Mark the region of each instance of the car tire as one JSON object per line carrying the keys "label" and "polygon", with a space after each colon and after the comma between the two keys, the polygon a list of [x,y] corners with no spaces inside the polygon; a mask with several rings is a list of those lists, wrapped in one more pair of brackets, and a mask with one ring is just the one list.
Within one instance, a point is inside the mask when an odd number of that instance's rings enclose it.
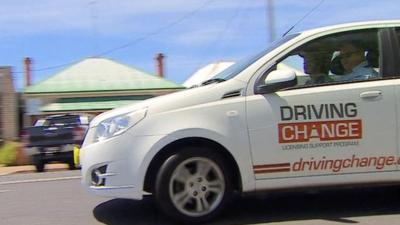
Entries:
{"label": "car tire", "polygon": [[68,169],[71,170],[75,170],[76,168],[75,164],[73,159],[72,159],[68,161]]}
{"label": "car tire", "polygon": [[206,148],[188,147],[171,156],[163,163],[158,173],[155,184],[155,198],[161,210],[168,216],[180,222],[191,224],[205,222],[215,217],[222,211],[232,198],[233,194],[233,189],[231,173],[229,174],[228,165],[224,157],[217,152]]}
{"label": "car tire", "polygon": [[77,169],[74,161],[74,153],[72,150],[71,152],[67,152],[66,154],[66,158],[67,157],[65,161],[68,165],[68,169],[70,170],[74,170]]}
{"label": "car tire", "polygon": [[39,156],[34,156],[33,159],[34,164],[36,168],[36,171],[39,172],[44,172],[45,163],[44,162]]}

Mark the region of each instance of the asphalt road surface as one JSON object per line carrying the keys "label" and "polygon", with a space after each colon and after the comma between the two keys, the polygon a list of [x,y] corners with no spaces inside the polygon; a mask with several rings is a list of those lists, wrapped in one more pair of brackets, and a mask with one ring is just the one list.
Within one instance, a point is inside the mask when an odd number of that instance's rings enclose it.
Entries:
{"label": "asphalt road surface", "polygon": [[[150,196],[142,201],[103,198],[90,195],[80,186],[79,171],[61,171],[57,172],[18,174],[6,176],[0,176],[0,225],[89,225],[96,224],[119,225],[137,224],[144,225],[164,225],[177,224],[163,216],[157,209]],[[308,225],[313,224],[317,225],[326,224],[377,224],[381,225],[390,224],[399,224],[400,218],[400,188],[375,188],[373,189],[362,189],[318,192],[319,193],[290,193],[272,194],[261,197],[246,197],[235,201],[223,215],[210,224],[230,225],[249,224],[272,224],[289,225],[300,224]]]}

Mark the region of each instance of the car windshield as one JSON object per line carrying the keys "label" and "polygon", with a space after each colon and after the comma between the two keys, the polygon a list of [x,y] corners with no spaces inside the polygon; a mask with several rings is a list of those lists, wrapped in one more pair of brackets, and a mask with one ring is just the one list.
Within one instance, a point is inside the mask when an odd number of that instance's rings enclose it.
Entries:
{"label": "car windshield", "polygon": [[211,79],[215,79],[228,80],[234,77],[239,74],[239,73],[259,59],[263,56],[290,40],[299,35],[299,33],[294,34],[288,35],[274,42],[266,49],[256,54],[251,55],[240,60],[231,66],[217,74]]}

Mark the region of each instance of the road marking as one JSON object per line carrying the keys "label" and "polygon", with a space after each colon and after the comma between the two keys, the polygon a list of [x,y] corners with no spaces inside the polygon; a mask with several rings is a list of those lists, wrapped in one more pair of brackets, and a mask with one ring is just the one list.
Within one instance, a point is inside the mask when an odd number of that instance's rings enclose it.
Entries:
{"label": "road marking", "polygon": [[81,179],[81,176],[70,176],[72,177],[68,177],[52,178],[36,179],[26,180],[12,181],[0,182],[0,185],[19,184],[26,183],[46,182],[57,181],[68,180]]}
{"label": "road marking", "polygon": [[0,193],[10,192],[12,190],[0,190]]}

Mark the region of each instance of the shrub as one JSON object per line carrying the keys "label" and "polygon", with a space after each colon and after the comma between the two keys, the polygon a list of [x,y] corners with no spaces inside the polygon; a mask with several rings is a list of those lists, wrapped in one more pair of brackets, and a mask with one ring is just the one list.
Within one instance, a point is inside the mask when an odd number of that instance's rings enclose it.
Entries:
{"label": "shrub", "polygon": [[18,144],[15,142],[8,142],[6,141],[0,148],[0,164],[3,164],[8,166],[12,165],[16,165],[17,156],[17,152]]}

